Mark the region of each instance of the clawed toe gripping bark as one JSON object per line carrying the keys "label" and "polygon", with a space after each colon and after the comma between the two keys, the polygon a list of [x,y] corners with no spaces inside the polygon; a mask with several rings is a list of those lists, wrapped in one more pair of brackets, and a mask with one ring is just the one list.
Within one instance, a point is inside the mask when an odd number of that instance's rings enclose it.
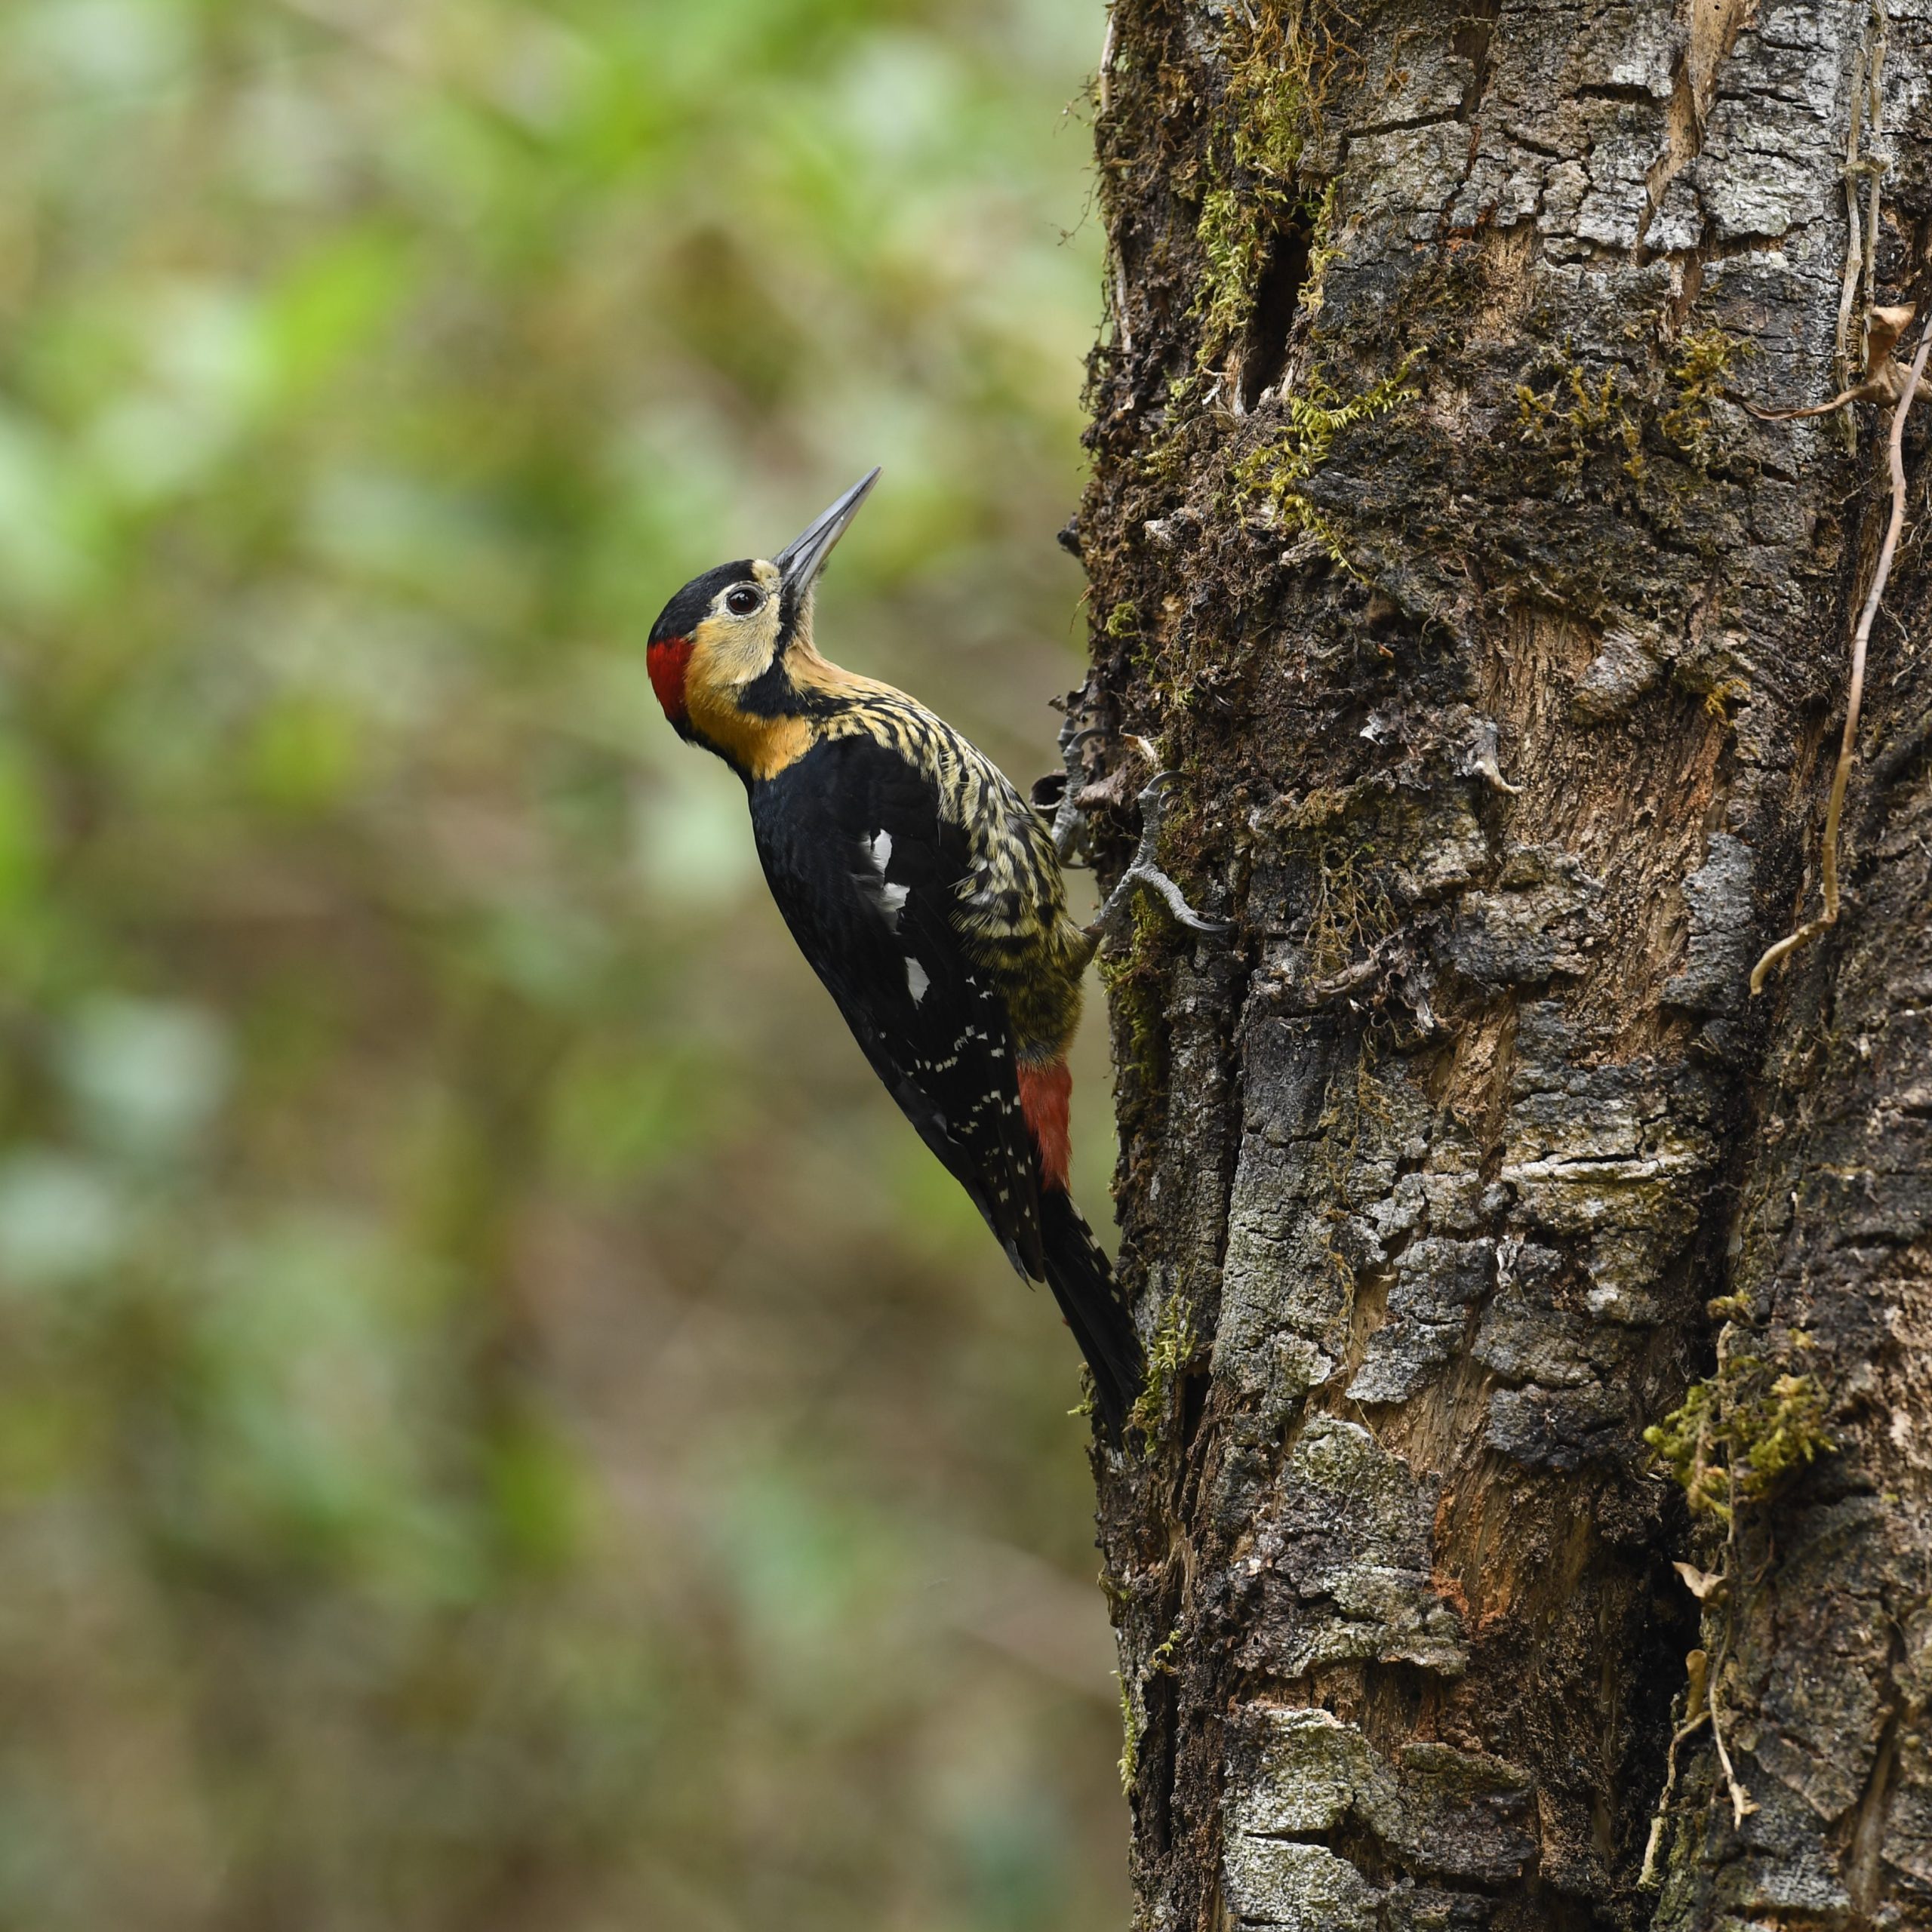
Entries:
{"label": "clawed toe gripping bark", "polygon": [[[1078,726],[1077,707],[1071,706],[1057,739],[1065,775],[1060,782],[1052,823],[1052,838],[1063,864],[1071,863],[1081,856],[1086,845],[1086,817],[1077,800],[1087,783],[1082,748],[1089,739],[1102,735],[1097,728]],[[1054,788],[1057,782],[1050,779],[1040,780],[1041,787]]]}
{"label": "clawed toe gripping bark", "polygon": [[[1211,937],[1228,931],[1227,923],[1204,918],[1192,909],[1180,886],[1158,866],[1157,852],[1164,817],[1164,789],[1175,775],[1161,767],[1157,749],[1145,738],[1134,737],[1128,740],[1153,768],[1152,777],[1136,796],[1142,829],[1134,858],[1084,933],[1094,950],[1124,925],[1138,891],[1152,891],[1164,902],[1178,922],[1191,930]],[[1063,864],[1072,864],[1088,850],[1088,817],[1080,799],[1088,787],[1082,749],[1089,740],[1106,735],[1100,728],[1080,726],[1078,703],[1071,706],[1057,738],[1065,777],[1044,779],[1035,789],[1035,804],[1053,804],[1052,838]]]}
{"label": "clawed toe gripping bark", "polygon": [[1174,775],[1158,769],[1136,798],[1143,827],[1135,856],[1092,921],[1082,930],[1095,949],[1126,921],[1136,893],[1144,889],[1156,894],[1166,903],[1175,919],[1189,929],[1209,936],[1226,931],[1226,922],[1206,918],[1193,911],[1179,885],[1159,867],[1155,857],[1164,814],[1164,789]]}

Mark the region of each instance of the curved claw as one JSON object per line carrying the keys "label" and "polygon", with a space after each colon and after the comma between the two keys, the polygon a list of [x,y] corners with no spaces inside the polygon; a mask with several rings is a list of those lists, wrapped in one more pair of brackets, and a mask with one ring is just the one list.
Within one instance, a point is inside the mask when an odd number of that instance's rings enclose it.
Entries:
{"label": "curved claw", "polygon": [[1077,712],[1069,711],[1057,736],[1057,743],[1063,756],[1070,756],[1074,749],[1090,738],[1106,735],[1100,728],[1091,725],[1082,727],[1076,724]]}
{"label": "curved claw", "polygon": [[[1137,797],[1142,817],[1141,834],[1135,855],[1094,920],[1084,930],[1096,946],[1124,918],[1137,888],[1152,890],[1163,900],[1176,920],[1189,930],[1211,937],[1229,930],[1227,922],[1209,920],[1193,911],[1179,886],[1158,866],[1156,854],[1164,814],[1165,789],[1177,774],[1158,768]],[[1152,751],[1142,740],[1143,750]]]}
{"label": "curved claw", "polygon": [[1194,912],[1180,887],[1171,877],[1156,866],[1136,863],[1123,878],[1122,885],[1134,884],[1153,891],[1162,899],[1178,923],[1193,931],[1211,937],[1230,931],[1230,922],[1208,918]]}

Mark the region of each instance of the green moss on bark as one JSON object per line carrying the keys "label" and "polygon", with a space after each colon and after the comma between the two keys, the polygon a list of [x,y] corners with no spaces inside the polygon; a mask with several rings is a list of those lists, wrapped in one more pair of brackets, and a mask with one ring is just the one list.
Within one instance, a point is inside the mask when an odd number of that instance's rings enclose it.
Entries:
{"label": "green moss on bark", "polygon": [[[1195,232],[1206,266],[1193,312],[1202,325],[1195,367],[1204,371],[1215,364],[1247,324],[1272,232],[1292,217],[1303,195],[1299,168],[1315,131],[1335,57],[1318,8],[1298,3],[1266,5],[1231,11],[1224,52],[1228,80],[1217,125],[1225,131],[1208,147],[1208,183]],[[1312,205],[1303,211],[1312,224],[1319,210]]]}

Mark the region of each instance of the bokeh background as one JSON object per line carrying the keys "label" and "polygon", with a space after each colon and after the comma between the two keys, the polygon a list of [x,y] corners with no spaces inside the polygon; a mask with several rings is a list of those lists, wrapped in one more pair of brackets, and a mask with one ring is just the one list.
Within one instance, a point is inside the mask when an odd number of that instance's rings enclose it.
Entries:
{"label": "bokeh background", "polygon": [[[1084,98],[1103,27],[1100,0],[8,0],[0,12],[0,1926],[26,1931],[1077,1932],[1125,1922],[1118,1727],[1072,1345],[881,1096],[764,898],[734,780],[672,737],[651,702],[641,646],[669,591],[715,560],[776,546],[875,460],[888,472],[821,593],[827,647],[943,708],[1024,780],[1053,763],[1051,697],[1078,678],[1080,581],[1051,540],[1078,492],[1080,362],[1101,308]],[[1084,1060],[1084,1192],[1103,1223],[1111,1144],[1097,1026]]]}

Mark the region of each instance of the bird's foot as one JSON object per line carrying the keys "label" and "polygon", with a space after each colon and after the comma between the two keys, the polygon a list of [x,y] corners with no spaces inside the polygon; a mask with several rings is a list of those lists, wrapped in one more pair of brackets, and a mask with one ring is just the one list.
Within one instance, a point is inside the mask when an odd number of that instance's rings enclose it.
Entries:
{"label": "bird's foot", "polygon": [[1175,919],[1191,931],[1211,936],[1229,930],[1226,922],[1204,918],[1192,908],[1179,885],[1158,865],[1156,854],[1164,814],[1164,791],[1174,774],[1158,768],[1153,748],[1143,740],[1135,741],[1155,768],[1153,776],[1137,795],[1142,832],[1134,857],[1093,921],[1082,930],[1095,948],[1123,925],[1131,913],[1135,893],[1144,890],[1155,893],[1165,903]]}
{"label": "bird's foot", "polygon": [[1078,800],[1088,786],[1083,747],[1090,739],[1104,735],[1097,727],[1081,725],[1085,694],[1084,688],[1071,700],[1057,739],[1064,775],[1041,780],[1034,792],[1036,804],[1052,804],[1051,837],[1062,865],[1070,864],[1082,856],[1086,845],[1087,817]]}

